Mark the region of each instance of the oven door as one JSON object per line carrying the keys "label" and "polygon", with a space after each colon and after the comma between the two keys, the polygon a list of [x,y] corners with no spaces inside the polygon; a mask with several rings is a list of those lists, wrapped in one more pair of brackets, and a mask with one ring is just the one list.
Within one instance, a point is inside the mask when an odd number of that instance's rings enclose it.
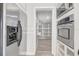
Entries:
{"label": "oven door", "polygon": [[68,23],[70,24],[66,24],[60,25],[58,27],[58,40],[62,41],[63,43],[72,48],[74,48],[74,24],[72,23]]}
{"label": "oven door", "polygon": [[59,36],[67,40],[71,39],[70,38],[70,29],[68,28],[61,28],[59,29],[58,30],[58,36]]}

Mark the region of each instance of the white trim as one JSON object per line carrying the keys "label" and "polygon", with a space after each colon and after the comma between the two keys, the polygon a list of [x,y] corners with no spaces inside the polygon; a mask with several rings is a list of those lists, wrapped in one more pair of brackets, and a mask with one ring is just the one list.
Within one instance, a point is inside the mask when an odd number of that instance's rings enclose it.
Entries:
{"label": "white trim", "polygon": [[18,18],[18,16],[12,15],[6,15],[7,17]]}
{"label": "white trim", "polygon": [[[35,8],[33,10],[34,11],[34,20],[35,20],[35,23],[36,23],[36,12],[35,12],[36,11]],[[36,54],[36,39],[35,39],[35,54]],[[36,36],[36,29],[35,29],[35,36]],[[35,24],[35,28],[36,28],[36,24]],[[36,38],[36,37],[35,37]]]}
{"label": "white trim", "polygon": [[29,56],[33,56],[31,55],[35,56],[35,53],[30,51],[27,51],[26,55]]}
{"label": "white trim", "polygon": [[27,15],[26,11],[18,4],[16,2],[16,4],[18,7],[19,8]]}
{"label": "white trim", "polygon": [[3,56],[7,55],[5,54],[6,42],[6,4],[3,4]]}
{"label": "white trim", "polygon": [[56,12],[56,8],[53,8],[52,19],[52,35],[53,33],[52,38],[52,43],[53,41],[52,46],[53,44],[52,48],[52,52],[55,57],[56,55],[56,53],[57,49],[56,51],[57,46],[56,48],[57,42],[57,25]]}
{"label": "white trim", "polygon": [[19,52],[20,57],[21,55],[24,56],[26,55],[26,51],[23,51]]}

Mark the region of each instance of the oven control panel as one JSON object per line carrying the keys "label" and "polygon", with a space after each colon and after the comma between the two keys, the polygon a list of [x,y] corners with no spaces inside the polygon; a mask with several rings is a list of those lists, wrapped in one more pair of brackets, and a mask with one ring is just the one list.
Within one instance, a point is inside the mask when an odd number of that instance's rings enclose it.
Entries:
{"label": "oven control panel", "polygon": [[69,16],[64,18],[57,22],[59,23],[56,25],[60,25],[69,23],[74,21],[73,18],[73,14]]}

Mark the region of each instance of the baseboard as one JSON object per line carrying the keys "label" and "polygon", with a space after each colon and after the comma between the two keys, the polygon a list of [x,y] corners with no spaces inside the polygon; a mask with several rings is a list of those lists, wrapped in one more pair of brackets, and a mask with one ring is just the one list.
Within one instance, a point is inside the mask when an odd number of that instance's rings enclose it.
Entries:
{"label": "baseboard", "polygon": [[56,54],[56,53],[52,48],[52,55],[55,56]]}
{"label": "baseboard", "polygon": [[29,51],[27,51],[26,54],[28,56],[35,56],[35,52],[31,51],[33,52]]}
{"label": "baseboard", "polygon": [[26,56],[26,54],[27,56],[26,51],[19,52],[19,55],[22,56]]}

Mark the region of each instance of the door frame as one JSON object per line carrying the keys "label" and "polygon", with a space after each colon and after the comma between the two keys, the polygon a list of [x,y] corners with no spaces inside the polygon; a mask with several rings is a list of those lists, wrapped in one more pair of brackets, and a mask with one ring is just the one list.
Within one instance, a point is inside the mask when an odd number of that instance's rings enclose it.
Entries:
{"label": "door frame", "polygon": [[[36,12],[38,9],[43,9],[45,8],[50,10],[52,10],[52,16],[53,16],[53,9],[54,7],[36,7],[34,8],[34,19],[35,19],[35,23],[36,23],[37,20],[37,18],[36,18]],[[35,48],[35,54],[36,54],[36,49],[37,49],[37,36],[35,40],[35,46],[36,48]],[[52,53],[52,51],[53,49],[52,49],[52,45],[54,45],[54,44],[52,44],[53,42],[52,42],[52,36],[51,36],[51,54],[54,55],[54,53]],[[35,28],[35,35],[37,35],[37,32],[36,32],[37,31],[36,28]],[[37,25],[35,24],[35,27],[36,27]],[[52,19],[53,19],[53,18]],[[52,20],[51,20],[52,21]],[[52,35],[52,34],[51,34]]]}

